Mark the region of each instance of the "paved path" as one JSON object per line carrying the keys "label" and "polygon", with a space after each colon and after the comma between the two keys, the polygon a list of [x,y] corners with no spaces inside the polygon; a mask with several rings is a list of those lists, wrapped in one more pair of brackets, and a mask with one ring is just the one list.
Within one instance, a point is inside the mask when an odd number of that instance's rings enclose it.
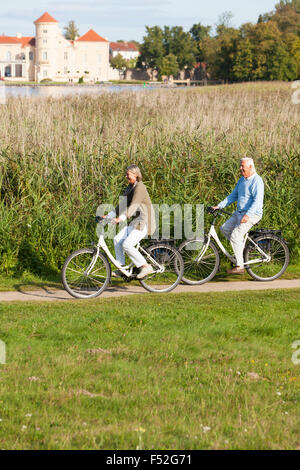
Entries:
{"label": "paved path", "polygon": [[[239,281],[231,282],[211,282],[203,285],[197,286],[180,285],[166,296],[173,293],[193,293],[222,292],[228,291],[257,290],[300,288],[300,279],[294,280],[276,280],[272,282]],[[20,290],[13,292],[0,292],[0,302],[11,301],[65,301],[70,300],[79,301],[71,297],[66,291],[45,288],[37,291],[24,291]],[[145,289],[139,286],[123,285],[125,286],[111,286],[98,297],[99,301],[103,298],[122,296],[137,294],[144,294],[148,292]]]}

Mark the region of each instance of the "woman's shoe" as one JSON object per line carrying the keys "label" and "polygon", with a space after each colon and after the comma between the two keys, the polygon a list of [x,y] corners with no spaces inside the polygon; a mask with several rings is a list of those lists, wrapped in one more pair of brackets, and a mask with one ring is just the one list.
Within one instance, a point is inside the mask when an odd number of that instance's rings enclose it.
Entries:
{"label": "woman's shoe", "polygon": [[144,267],[141,268],[140,273],[135,277],[138,279],[142,279],[148,275],[153,273],[154,271],[152,267],[149,264]]}
{"label": "woman's shoe", "polygon": [[229,270],[227,270],[227,274],[243,274],[245,273],[245,269],[241,267],[237,267],[237,266]]}

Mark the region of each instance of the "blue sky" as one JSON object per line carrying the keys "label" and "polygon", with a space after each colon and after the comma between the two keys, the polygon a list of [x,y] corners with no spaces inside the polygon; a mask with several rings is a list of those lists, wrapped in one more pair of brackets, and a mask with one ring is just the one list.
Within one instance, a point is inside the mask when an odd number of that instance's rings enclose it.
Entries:
{"label": "blue sky", "polygon": [[187,31],[195,23],[214,25],[222,13],[230,10],[234,15],[232,23],[237,27],[246,22],[256,22],[259,14],[273,10],[277,0],[164,0],[25,0],[15,0],[11,3],[1,0],[0,27],[0,34],[11,35],[15,36],[17,32],[30,36],[35,34],[33,22],[47,10],[60,24],[61,30],[70,20],[74,20],[78,27],[81,35],[91,28],[111,41],[119,39],[129,40],[134,39],[141,41],[145,32],[145,25],[167,25],[171,26],[178,25],[183,26]]}

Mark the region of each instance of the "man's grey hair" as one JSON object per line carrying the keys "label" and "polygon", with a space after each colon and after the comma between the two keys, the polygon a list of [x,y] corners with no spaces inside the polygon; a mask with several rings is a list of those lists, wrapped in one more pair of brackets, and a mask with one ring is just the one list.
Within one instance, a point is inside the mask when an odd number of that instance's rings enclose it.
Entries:
{"label": "man's grey hair", "polygon": [[243,157],[240,162],[246,161],[248,166],[252,166],[252,167],[255,172],[255,165],[253,159],[249,157]]}

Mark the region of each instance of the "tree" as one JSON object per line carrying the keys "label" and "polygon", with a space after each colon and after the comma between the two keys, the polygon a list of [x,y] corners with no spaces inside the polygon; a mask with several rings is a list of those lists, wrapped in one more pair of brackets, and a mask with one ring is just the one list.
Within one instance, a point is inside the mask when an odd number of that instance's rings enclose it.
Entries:
{"label": "tree", "polygon": [[170,28],[165,26],[164,30],[163,39],[164,50],[166,55],[172,54],[176,56],[180,71],[186,68],[190,69],[194,67],[196,61],[197,53],[197,47],[194,40],[189,32],[185,32],[181,26],[177,26]]}
{"label": "tree", "polygon": [[170,76],[174,76],[178,73],[179,69],[179,67],[176,56],[171,53],[169,54],[163,58],[161,69],[160,71],[161,75],[165,75],[169,78]]}
{"label": "tree", "polygon": [[79,37],[79,31],[75,24],[75,23],[72,19],[70,22],[69,20],[68,26],[64,27],[65,32],[64,35],[67,40],[75,40],[78,35]]}
{"label": "tree", "polygon": [[219,35],[223,33],[223,32],[232,27],[232,20],[234,16],[232,12],[230,11],[225,11],[219,16],[217,25],[216,26],[217,34]]}
{"label": "tree", "polygon": [[120,79],[122,75],[126,70],[127,66],[127,62],[125,58],[119,53],[115,57],[111,58],[110,63],[112,67],[113,68],[119,71]]}
{"label": "tree", "polygon": [[210,56],[208,57],[209,71],[214,78],[221,79],[228,81],[234,81],[235,77],[233,71],[234,62],[237,50],[237,46],[240,35],[239,30],[231,27],[219,29],[219,33],[209,45],[210,47]]}
{"label": "tree", "polygon": [[162,64],[162,61],[165,54],[163,42],[163,33],[162,29],[158,26],[150,27],[146,26],[146,30],[147,34],[143,37],[143,42],[140,47],[141,54],[138,61],[138,65],[153,69],[159,71]]}
{"label": "tree", "polygon": [[253,47],[249,39],[245,38],[244,40],[242,37],[238,44],[234,61],[233,70],[234,76],[237,81],[248,81],[252,80],[253,76]]}
{"label": "tree", "polygon": [[[144,40],[140,47],[141,54],[137,65],[143,65],[158,71],[160,75],[164,57],[171,55],[175,56],[180,70],[187,68],[193,68],[196,61],[197,51],[197,47],[194,40],[189,32],[185,32],[181,26],[170,27],[165,26],[163,31],[159,26],[146,27],[147,35],[143,38]],[[174,67],[174,59],[169,57],[168,61],[172,62]],[[164,66],[168,63],[165,61]]]}
{"label": "tree", "polygon": [[283,41],[277,41],[270,47],[267,63],[268,80],[284,80],[282,81],[295,80],[297,77],[297,66],[296,62],[292,56],[290,55],[286,46]]}
{"label": "tree", "polygon": [[205,26],[200,23],[196,23],[198,24],[194,24],[190,30],[190,33],[196,44],[197,49],[196,60],[198,62],[203,62],[205,59],[205,54],[203,48],[203,39],[209,36],[211,30],[211,26]]}
{"label": "tree", "polygon": [[286,33],[288,34],[284,34],[284,41],[288,49],[289,53],[293,58],[296,64],[296,78],[300,78],[300,36],[297,35],[292,33]]}
{"label": "tree", "polygon": [[122,76],[124,77],[127,70],[135,68],[137,64],[137,58],[125,59],[120,53],[115,56],[116,57],[111,58],[110,63],[112,67],[113,68],[119,71],[120,79]]}
{"label": "tree", "polygon": [[[236,79],[244,80],[248,78],[255,80],[293,80],[297,78],[298,71],[297,60],[297,42],[298,36],[292,35],[284,35],[279,29],[276,22],[272,21],[268,21],[267,23],[261,22],[248,28],[243,38],[238,43],[234,66],[233,68]],[[250,71],[250,61],[252,64],[252,71]]]}
{"label": "tree", "polygon": [[265,22],[272,21],[276,23],[280,31],[286,33],[292,33],[300,35],[300,0],[282,0],[275,5],[275,11],[270,12],[260,16],[259,20]]}
{"label": "tree", "polygon": [[288,33],[294,33],[300,35],[300,0],[290,0],[292,1],[286,0],[285,1],[281,0],[275,7],[276,11],[274,15],[271,20],[276,22],[280,31]]}

